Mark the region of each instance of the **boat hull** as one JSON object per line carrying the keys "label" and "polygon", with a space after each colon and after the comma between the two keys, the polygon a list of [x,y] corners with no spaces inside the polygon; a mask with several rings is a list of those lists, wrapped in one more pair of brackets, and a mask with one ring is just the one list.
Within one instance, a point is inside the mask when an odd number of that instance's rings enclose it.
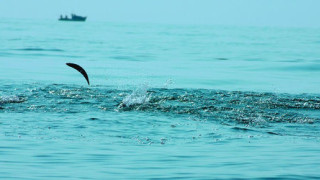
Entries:
{"label": "boat hull", "polygon": [[79,21],[77,22],[81,21],[80,22],[86,21],[86,18],[82,18],[84,19],[59,19],[59,21]]}
{"label": "boat hull", "polygon": [[87,17],[75,15],[76,14],[71,14],[71,18],[70,18],[67,16],[63,17],[62,15],[60,16],[59,21],[86,21]]}

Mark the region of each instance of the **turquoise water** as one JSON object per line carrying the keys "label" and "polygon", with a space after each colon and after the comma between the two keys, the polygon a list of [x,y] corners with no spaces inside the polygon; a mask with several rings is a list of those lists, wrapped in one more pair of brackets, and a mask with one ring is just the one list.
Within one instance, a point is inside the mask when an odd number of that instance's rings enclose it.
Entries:
{"label": "turquoise water", "polygon": [[[132,24],[97,22],[73,23],[55,21],[5,19],[0,21],[0,179],[191,179],[259,179],[270,178],[315,179],[320,178],[320,118],[320,79],[320,29],[312,28],[238,27],[149,24]],[[86,69],[92,85],[86,85],[85,79],[76,71],[64,64],[68,62],[77,63]]]}

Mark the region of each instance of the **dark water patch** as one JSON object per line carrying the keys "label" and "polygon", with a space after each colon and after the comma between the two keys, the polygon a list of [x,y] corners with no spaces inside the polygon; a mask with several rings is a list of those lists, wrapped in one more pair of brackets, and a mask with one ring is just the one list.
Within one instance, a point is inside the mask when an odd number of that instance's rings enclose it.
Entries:
{"label": "dark water patch", "polygon": [[246,131],[244,132],[251,131],[256,131],[248,128],[242,127],[234,127],[231,129],[238,131]]}
{"label": "dark water patch", "polygon": [[91,102],[84,101],[84,102],[79,103],[81,104],[92,104],[92,102]]}
{"label": "dark water patch", "polygon": [[37,48],[23,48],[21,49],[15,49],[13,50],[24,51],[47,51],[60,52],[64,52],[64,50],[60,49],[51,49]]}
{"label": "dark water patch", "polygon": [[88,160],[96,162],[99,161],[105,161],[103,160],[114,158],[114,156],[107,154],[88,154],[86,155],[90,157],[85,159]]}
{"label": "dark water patch", "polygon": [[75,125],[77,126],[73,126],[78,129],[83,129],[88,128],[86,126],[82,125]]}
{"label": "dark water patch", "polygon": [[83,58],[86,56],[72,55],[68,55],[62,56],[56,55],[57,57],[61,57],[74,58]]}
{"label": "dark water patch", "polygon": [[32,53],[0,53],[0,58],[1,56],[4,57],[17,57],[15,56],[22,57],[27,57],[25,56],[31,57],[29,56],[34,57],[55,57],[72,58],[83,58],[87,56],[73,55],[56,54],[48,53],[50,52],[44,53],[35,53],[31,51],[30,52]]}
{"label": "dark water patch", "polygon": [[12,39],[8,39],[8,41],[20,41],[24,39],[21,38],[10,38]]}
{"label": "dark water patch", "polygon": [[315,64],[304,65],[290,66],[277,68],[277,69],[289,71],[308,71],[306,72],[315,71],[320,71],[320,64],[317,63]]}
{"label": "dark water patch", "polygon": [[290,62],[295,63],[302,62],[306,61],[303,59],[290,59],[286,60],[281,60],[277,62]]}
{"label": "dark water patch", "polygon": [[88,41],[89,44],[97,44],[101,45],[105,43],[102,41]]}
{"label": "dark water patch", "polygon": [[[48,179],[72,179],[73,177],[72,176],[62,175],[48,175],[44,176],[36,176],[44,179],[50,178]],[[54,164],[56,163],[54,162],[48,162]],[[60,164],[62,163],[58,163],[56,164]],[[81,179],[83,179],[82,177]]]}
{"label": "dark water patch", "polygon": [[76,39],[68,38],[55,38],[52,40],[60,42],[63,41],[73,41]]}
{"label": "dark water patch", "polygon": [[57,129],[61,127],[62,126],[55,125],[51,125],[46,128],[48,129]]}
{"label": "dark water patch", "polygon": [[41,158],[50,158],[54,157],[54,156],[46,154],[43,154],[39,155],[35,155],[32,157]]}
{"label": "dark water patch", "polygon": [[234,127],[230,129],[233,129],[231,130],[246,132],[255,132],[266,133],[272,135],[280,135],[282,134],[270,131],[256,130],[245,127]]}
{"label": "dark water patch", "polygon": [[142,61],[144,60],[138,57],[132,56],[127,56],[121,55],[123,56],[111,56],[110,58],[117,60],[128,61]]}
{"label": "dark water patch", "polygon": [[269,131],[265,133],[267,133],[273,135],[282,135],[279,133]]}
{"label": "dark water patch", "polygon": [[141,55],[136,55],[135,58],[140,61],[154,60],[155,57],[149,54],[139,54]]}
{"label": "dark water patch", "polygon": [[224,136],[221,134],[213,133],[209,133],[205,135],[209,138],[216,139],[221,138]]}
{"label": "dark water patch", "polygon": [[214,58],[221,61],[223,61],[230,60],[228,58]]}

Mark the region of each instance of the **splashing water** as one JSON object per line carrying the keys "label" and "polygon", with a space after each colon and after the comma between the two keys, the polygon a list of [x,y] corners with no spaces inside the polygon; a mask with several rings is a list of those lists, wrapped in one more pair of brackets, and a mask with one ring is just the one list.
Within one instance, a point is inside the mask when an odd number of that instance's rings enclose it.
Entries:
{"label": "splashing water", "polygon": [[120,108],[123,107],[129,107],[135,105],[144,104],[149,102],[151,97],[151,93],[150,95],[147,90],[148,90],[148,85],[143,85],[141,86],[135,90],[130,94],[125,97],[122,102],[119,106]]}
{"label": "splashing water", "polygon": [[0,104],[15,103],[20,103],[25,101],[24,99],[17,96],[12,95],[10,96],[0,96]]}

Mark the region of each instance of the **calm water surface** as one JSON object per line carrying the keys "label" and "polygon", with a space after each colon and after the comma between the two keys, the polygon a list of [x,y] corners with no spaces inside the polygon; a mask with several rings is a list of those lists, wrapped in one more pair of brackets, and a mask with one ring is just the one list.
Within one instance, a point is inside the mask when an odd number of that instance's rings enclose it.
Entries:
{"label": "calm water surface", "polygon": [[[191,179],[262,179],[266,178],[293,179],[320,179],[320,78],[320,29],[259,27],[236,27],[146,24],[128,24],[97,22],[78,23],[36,20],[1,19],[0,27],[0,179]],[[65,65],[66,62],[78,63],[86,69],[92,85],[87,86],[83,77],[76,71]]]}

